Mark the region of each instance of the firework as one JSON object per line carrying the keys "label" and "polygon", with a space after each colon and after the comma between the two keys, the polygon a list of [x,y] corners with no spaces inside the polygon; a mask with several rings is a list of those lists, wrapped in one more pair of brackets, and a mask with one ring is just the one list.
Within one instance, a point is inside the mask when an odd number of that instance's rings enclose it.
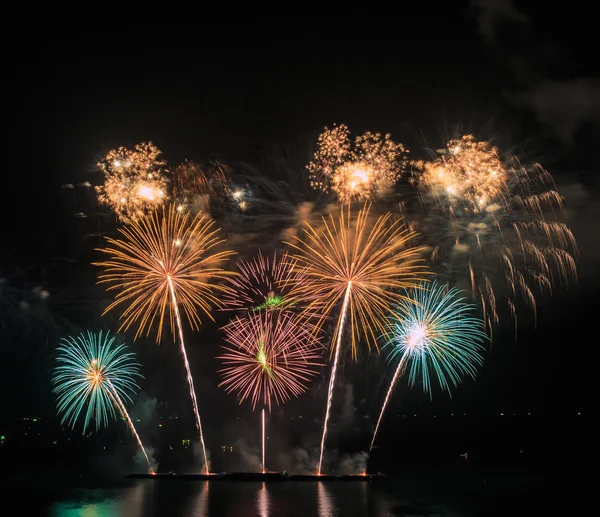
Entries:
{"label": "firework", "polygon": [[210,213],[214,215],[220,211],[229,195],[231,176],[231,170],[225,165],[218,162],[211,163],[207,168],[198,163],[186,160],[175,168],[171,174],[172,196],[176,201],[178,210],[191,210],[196,213],[201,211],[205,213]]}
{"label": "firework", "polygon": [[58,412],[63,415],[61,423],[67,422],[73,429],[80,415],[85,412],[83,428],[84,435],[91,420],[95,420],[97,430],[103,426],[107,426],[109,417],[116,418],[115,406],[128,423],[151,469],[151,464],[140,439],[122,401],[129,401],[138,388],[134,378],[141,376],[134,354],[127,351],[126,345],[113,346],[115,338],[101,332],[93,333],[89,332],[62,339],[58,348],[57,364],[53,381],[57,398]]}
{"label": "firework", "polygon": [[472,135],[467,135],[458,140],[450,140],[446,149],[441,152],[438,160],[423,164],[422,186],[434,195],[458,209],[467,212],[494,211],[495,203],[506,204],[508,194],[510,174],[502,162],[498,150],[486,142],[477,142]]}
{"label": "firework", "polygon": [[369,346],[376,343],[376,333],[384,331],[384,323],[392,301],[402,297],[393,290],[412,287],[423,278],[423,269],[418,260],[419,249],[407,244],[415,236],[405,228],[400,220],[392,221],[389,213],[379,217],[371,226],[369,217],[371,205],[366,205],[355,219],[342,207],[338,221],[331,214],[323,219],[323,227],[317,228],[307,224],[304,230],[304,236],[289,244],[296,252],[293,257],[304,278],[293,294],[304,306],[307,314],[321,313],[321,316],[316,325],[321,326],[332,311],[342,302],[332,345],[334,360],[329,387],[326,413],[324,423],[318,471],[320,475],[325,440],[343,333],[347,318],[350,326],[352,356],[356,358],[357,344],[363,336]]}
{"label": "firework", "polygon": [[342,124],[330,130],[326,127],[318,140],[318,149],[307,168],[310,174],[310,183],[313,188],[325,192],[334,191],[341,202],[370,199],[375,195],[383,192],[394,185],[403,167],[406,151],[403,146],[392,141],[389,134],[384,135],[368,132],[351,139],[348,127]]}
{"label": "firework", "polygon": [[401,373],[407,369],[409,373],[409,383],[412,387],[417,381],[422,382],[423,390],[431,395],[432,376],[439,384],[441,389],[450,393],[451,385],[456,386],[465,375],[475,377],[477,366],[483,364],[482,349],[486,338],[484,321],[473,316],[476,307],[465,302],[460,290],[435,282],[428,285],[423,284],[414,290],[412,296],[407,292],[407,298],[399,300],[390,319],[385,333],[386,347],[391,349],[389,360],[399,360],[378,419],[370,447],[372,449],[380,423],[394,387]]}
{"label": "firework", "polygon": [[104,204],[109,205],[122,221],[126,221],[138,219],[167,201],[168,185],[164,161],[158,160],[161,153],[152,143],[139,143],[132,149],[121,147],[111,150],[98,165],[104,174],[104,184],[96,187],[99,201]]}
{"label": "firework", "polygon": [[498,305],[500,300],[505,299],[516,323],[517,299],[523,298],[536,316],[536,293],[551,293],[555,284],[568,285],[569,281],[577,278],[575,258],[577,251],[575,239],[567,225],[559,219],[564,214],[561,197],[556,190],[551,175],[539,165],[525,167],[514,157],[503,158],[499,151],[486,142],[479,142],[469,135],[449,142],[433,161],[416,163],[418,171],[414,178],[421,195],[421,205],[416,222],[424,236],[431,240],[431,259],[438,273],[454,282],[469,278],[472,298],[480,300],[489,332],[499,320]]}
{"label": "firework", "polygon": [[[318,361],[321,357],[318,351],[321,346],[317,331],[304,319],[287,311],[258,311],[249,313],[243,317],[238,316],[223,328],[226,335],[225,352],[220,358],[225,366],[221,371],[224,380],[218,386],[225,386],[226,392],[238,392],[241,404],[247,397],[252,400],[253,410],[260,399],[271,410],[272,401],[280,405],[293,395],[297,397],[306,390],[306,384],[317,372],[315,368],[322,365]],[[265,411],[263,407],[262,414],[262,471],[265,472]]]}
{"label": "firework", "polygon": [[225,278],[231,274],[220,267],[233,252],[228,251],[212,252],[221,242],[213,220],[200,214],[192,217],[187,213],[180,212],[171,206],[168,210],[157,211],[145,218],[132,222],[119,230],[124,240],[107,239],[109,247],[99,250],[110,256],[109,260],[94,264],[106,268],[98,283],[110,284],[108,289],[117,291],[115,299],[105,310],[104,314],[119,306],[124,306],[121,329],[127,330],[132,324],[137,323],[136,338],[145,332],[148,336],[153,326],[157,322],[157,342],[161,340],[167,311],[172,335],[178,334],[197,425],[204,453],[205,467],[208,474],[208,465],[196,396],[184,342],[179,304],[183,307],[183,312],[192,328],[199,329],[201,323],[199,311],[212,319],[210,311],[212,305],[223,307],[222,303],[215,293],[226,292],[228,288],[214,282]]}
{"label": "firework", "polygon": [[293,396],[297,397],[307,389],[306,384],[317,372],[316,367],[320,366],[320,342],[317,331],[302,318],[288,312],[258,311],[242,316],[237,316],[223,328],[226,343],[224,347],[225,353],[219,357],[225,367],[221,371],[223,380],[218,386],[224,386],[227,393],[238,392],[240,404],[247,398],[251,400],[253,409],[259,401],[270,409],[273,403],[282,404]]}
{"label": "firework", "polygon": [[261,414],[262,412],[262,473],[265,473],[265,409],[263,408]]}
{"label": "firework", "polygon": [[248,212],[251,206],[250,199],[252,195],[250,189],[246,186],[241,186],[233,186],[230,192],[231,203],[241,212]]}
{"label": "firework", "polygon": [[201,324],[199,311],[212,320],[211,306],[223,307],[222,301],[215,293],[227,292],[229,288],[215,283],[233,274],[219,267],[234,253],[230,251],[212,251],[224,241],[218,237],[218,229],[211,218],[201,215],[191,216],[187,213],[181,213],[171,206],[167,209],[160,210],[141,220],[132,222],[119,229],[123,239],[106,238],[109,247],[97,250],[110,256],[109,260],[94,264],[106,268],[99,278],[99,283],[109,284],[108,290],[117,292],[114,302],[107,307],[104,314],[119,306],[126,306],[121,315],[123,322],[119,330],[127,330],[137,322],[136,339],[143,334],[149,335],[155,322],[159,324],[156,338],[159,343],[163,334],[165,317],[168,312],[171,332],[175,334],[176,312],[177,304],[173,303],[173,298],[178,300],[192,328],[198,330]]}
{"label": "firework", "polygon": [[258,255],[253,260],[238,262],[240,275],[229,279],[232,289],[222,298],[228,308],[242,311],[284,308],[289,305],[288,295],[298,280],[298,275],[294,268],[294,262],[286,255],[280,258],[274,253],[272,258],[265,257],[259,249]]}

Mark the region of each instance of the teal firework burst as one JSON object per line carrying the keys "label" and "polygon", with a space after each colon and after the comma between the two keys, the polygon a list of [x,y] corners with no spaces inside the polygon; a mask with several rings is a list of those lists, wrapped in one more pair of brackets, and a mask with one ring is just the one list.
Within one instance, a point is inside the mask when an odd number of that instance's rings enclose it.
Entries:
{"label": "teal firework burst", "polygon": [[387,360],[392,361],[399,360],[380,413],[369,449],[372,450],[381,421],[395,385],[401,373],[408,369],[410,387],[420,380],[426,393],[432,394],[432,377],[436,379],[443,390],[449,393],[452,384],[455,388],[465,375],[475,377],[477,369],[483,362],[484,343],[487,338],[484,321],[474,316],[476,306],[464,302],[465,298],[460,295],[462,291],[434,281],[430,284],[422,283],[411,291],[405,291],[406,297],[399,299],[389,320],[383,337],[386,342],[383,348],[391,349]]}
{"label": "teal firework burst", "polygon": [[83,433],[85,433],[91,420],[95,420],[97,430],[103,426],[107,426],[109,417],[115,418],[117,414],[114,407],[122,414],[124,410],[123,400],[131,401],[131,397],[139,388],[134,378],[143,376],[139,373],[139,365],[135,360],[135,354],[127,351],[127,346],[123,344],[115,344],[115,337],[110,337],[109,332],[101,332],[94,333],[89,331],[82,333],[75,337],[70,336],[61,340],[58,349],[57,365],[53,379],[54,392],[57,396],[58,413],[62,415],[62,423],[66,423],[73,429],[81,413],[85,415]]}
{"label": "teal firework burst", "polygon": [[431,394],[432,377],[436,379],[443,390],[449,393],[452,384],[455,388],[465,375],[475,377],[477,369],[483,362],[483,344],[487,338],[483,321],[474,316],[475,306],[465,302],[460,290],[433,281],[430,285],[423,284],[398,302],[387,327],[385,348],[390,350],[389,361],[400,358],[400,362],[409,372],[409,383],[412,387],[420,379],[425,392]]}

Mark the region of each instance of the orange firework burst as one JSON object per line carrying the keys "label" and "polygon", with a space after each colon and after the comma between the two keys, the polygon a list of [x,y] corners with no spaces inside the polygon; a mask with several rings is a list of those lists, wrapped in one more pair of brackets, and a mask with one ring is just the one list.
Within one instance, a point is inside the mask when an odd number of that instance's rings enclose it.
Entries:
{"label": "orange firework burst", "polygon": [[555,283],[568,284],[568,280],[577,278],[576,262],[577,246],[571,230],[558,218],[564,213],[562,199],[556,189],[551,175],[538,164],[526,168],[515,156],[503,157],[499,150],[488,143],[478,141],[470,134],[457,139],[449,141],[445,149],[438,150],[438,158],[427,162],[416,162],[418,172],[415,178],[421,195],[421,204],[417,221],[426,228],[422,233],[432,240],[432,260],[439,272],[445,271],[449,278],[466,278],[470,280],[472,297],[480,299],[488,330],[499,321],[498,300],[505,298],[516,325],[516,298],[523,298],[536,316],[536,292],[551,292]]}
{"label": "orange firework burst", "polygon": [[351,139],[348,127],[342,124],[330,130],[326,127],[318,140],[318,149],[307,168],[310,174],[310,183],[313,188],[327,193],[330,189],[336,193],[340,201],[345,202],[369,199],[394,185],[402,169],[406,152],[403,146],[392,141],[389,134],[384,135],[368,132]]}
{"label": "orange firework burst", "polygon": [[466,211],[478,212],[483,210],[492,211],[501,207],[496,203],[505,204],[508,193],[509,173],[501,160],[498,150],[487,142],[479,142],[471,135],[467,135],[457,140],[450,140],[438,159],[431,162],[420,162],[423,172],[421,179],[423,187],[429,189],[433,194]]}
{"label": "orange firework burst", "polygon": [[183,214],[171,206],[167,211],[156,212],[119,230],[126,240],[106,239],[112,247],[99,250],[111,256],[110,260],[95,264],[106,268],[106,272],[100,276],[100,283],[112,284],[108,289],[118,291],[114,302],[107,307],[105,313],[122,304],[127,305],[121,316],[123,322],[120,329],[127,329],[135,322],[139,322],[135,339],[145,331],[148,335],[155,321],[158,321],[157,342],[162,336],[165,313],[169,312],[171,331],[174,336],[177,329],[199,435],[204,457],[205,473],[209,473],[208,462],[192,375],[185,348],[179,304],[181,304],[192,328],[198,329],[201,323],[197,308],[212,319],[210,312],[211,304],[222,308],[222,302],[213,293],[227,291],[227,287],[214,283],[233,274],[219,267],[234,252],[228,251],[210,252],[223,241],[217,237],[218,229],[214,227],[214,221],[208,217],[199,215],[191,218],[188,213]]}
{"label": "orange firework burst", "polygon": [[157,207],[162,205],[168,198],[167,192],[168,184],[165,167],[165,162],[159,160],[161,151],[151,143],[139,143],[132,149],[121,147],[111,150],[102,161],[98,164],[105,176],[104,184],[96,187],[99,201],[110,206],[121,220],[126,221],[138,219]]}
{"label": "orange firework burst", "polygon": [[227,344],[224,348],[226,352],[220,357],[225,367],[221,371],[224,380],[218,386],[224,386],[228,393],[235,391],[239,393],[240,403],[247,398],[251,398],[253,409],[260,400],[270,409],[273,402],[280,404],[290,399],[292,395],[297,397],[307,389],[306,384],[322,364],[318,361],[322,358],[318,352],[322,348],[316,330],[303,319],[289,312],[275,311],[258,311],[241,317],[237,316],[223,328]]}
{"label": "orange firework burst", "polygon": [[376,344],[376,332],[383,333],[387,314],[393,301],[402,298],[400,294],[391,290],[414,287],[424,276],[423,266],[418,263],[419,248],[412,247],[408,244],[415,235],[403,226],[400,220],[392,221],[389,213],[378,218],[371,227],[369,218],[370,208],[368,204],[360,210],[356,219],[352,219],[350,208],[345,211],[342,206],[338,222],[330,213],[328,218],[323,217],[323,227],[317,229],[307,223],[304,229],[304,239],[297,238],[295,243],[289,243],[298,252],[294,255],[302,274],[306,280],[298,285],[294,296],[304,305],[307,314],[321,313],[317,326],[321,326],[326,318],[341,301],[342,305],[335,331],[335,337],[332,343],[333,365],[329,386],[317,474],[321,474],[322,461],[336,375],[345,323],[349,316],[351,332],[352,354],[356,359],[356,346],[363,334],[368,344]]}
{"label": "orange firework burst", "polygon": [[[293,257],[297,262],[295,267],[304,279],[293,292],[293,298],[301,301],[307,314],[320,314],[319,327],[338,304],[347,298],[348,314],[352,331],[352,353],[356,357],[356,346],[362,335],[369,344],[376,344],[376,333],[384,331],[385,321],[391,303],[401,297],[395,290],[410,288],[423,279],[424,269],[418,256],[421,250],[408,244],[417,235],[405,228],[401,220],[393,220],[390,213],[380,216],[374,222],[370,218],[370,205],[366,204],[358,213],[357,217],[353,218],[350,210],[342,207],[338,220],[331,215],[322,218],[323,227],[314,227],[306,222],[303,237],[298,237],[290,244],[296,251]],[[340,324],[338,320],[337,334]]]}
{"label": "orange firework burst", "polygon": [[114,301],[106,308],[105,313],[119,306],[126,306],[121,316],[123,320],[120,330],[129,328],[134,322],[139,322],[135,339],[144,333],[149,334],[153,324],[158,321],[157,342],[161,339],[165,316],[168,311],[172,332],[175,333],[175,312],[172,297],[178,300],[192,328],[199,329],[201,322],[197,309],[212,319],[210,312],[212,306],[223,307],[222,301],[216,296],[215,292],[226,292],[228,288],[215,282],[234,274],[219,267],[235,252],[228,251],[212,252],[223,240],[218,237],[218,229],[211,218],[199,214],[193,217],[186,213],[179,212],[172,207],[157,211],[145,218],[133,222],[118,230],[126,239],[106,238],[110,246],[100,251],[110,256],[109,260],[94,264],[105,268],[105,273],[100,275],[100,283],[111,284],[108,289],[118,291]]}

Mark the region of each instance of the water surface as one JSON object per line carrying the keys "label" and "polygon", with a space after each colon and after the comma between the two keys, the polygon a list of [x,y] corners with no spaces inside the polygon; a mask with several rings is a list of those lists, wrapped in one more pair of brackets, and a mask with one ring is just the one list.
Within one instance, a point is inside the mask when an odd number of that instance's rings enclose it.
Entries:
{"label": "water surface", "polygon": [[62,486],[57,479],[48,479],[46,485],[32,493],[24,486],[14,490],[11,495],[20,500],[23,515],[47,515],[57,517],[94,517],[215,516],[241,517],[312,516],[366,516],[381,517],[404,516],[516,516],[535,515],[542,496],[543,481],[540,477],[521,472],[459,472],[415,473],[370,482],[352,481],[277,481],[261,482],[173,480],[120,479],[110,483],[83,483],[79,486]]}

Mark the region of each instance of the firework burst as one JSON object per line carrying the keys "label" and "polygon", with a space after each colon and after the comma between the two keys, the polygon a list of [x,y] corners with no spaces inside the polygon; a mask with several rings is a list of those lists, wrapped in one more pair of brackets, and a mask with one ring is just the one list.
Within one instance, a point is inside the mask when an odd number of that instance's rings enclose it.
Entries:
{"label": "firework burst", "polygon": [[158,160],[161,153],[152,143],[139,143],[132,149],[121,147],[111,150],[98,165],[104,174],[104,184],[96,187],[99,201],[104,204],[109,205],[122,221],[137,220],[167,201],[168,185],[164,161]]}
{"label": "firework burst", "polygon": [[536,316],[536,293],[551,293],[557,283],[565,286],[577,277],[575,258],[577,251],[575,239],[569,227],[559,219],[564,214],[561,196],[557,192],[551,175],[539,165],[525,167],[514,157],[503,158],[498,149],[485,142],[479,142],[471,135],[449,141],[446,148],[438,151],[438,156],[434,161],[416,163],[418,171],[414,178],[420,193],[421,207],[416,222],[422,233],[431,243],[431,259],[438,273],[452,281],[468,278],[472,297],[481,301],[489,332],[499,320],[498,305],[504,298],[516,324],[517,299],[523,299]]}
{"label": "firework burst", "polygon": [[307,167],[310,174],[310,183],[313,188],[325,192],[334,191],[342,203],[354,200],[367,200],[385,191],[394,185],[403,167],[406,151],[403,146],[392,141],[389,134],[384,134],[367,132],[352,139],[348,127],[342,124],[331,129],[326,128],[318,139],[318,149]]}
{"label": "firework burst", "polygon": [[314,375],[318,374],[317,368],[321,366],[320,359],[321,344],[317,331],[302,318],[285,311],[256,311],[243,316],[237,316],[223,328],[227,345],[224,346],[225,353],[219,357],[225,367],[221,371],[223,380],[218,386],[224,386],[227,393],[238,392],[240,404],[247,398],[251,400],[253,409],[259,401],[270,409],[273,403],[282,404],[293,396],[297,397],[307,389],[306,385]]}
{"label": "firework burst", "polygon": [[475,306],[467,303],[459,290],[434,281],[428,285],[422,285],[413,291],[412,299],[401,299],[396,305],[385,335],[387,340],[386,348],[390,349],[390,360],[400,357],[400,361],[405,360],[409,369],[409,385],[414,385],[417,380],[421,381],[425,392],[431,394],[431,383],[430,370],[442,389],[450,393],[451,385],[456,387],[465,374],[475,378],[476,366],[483,363],[481,352],[487,338],[482,320],[474,316],[476,311]]}
{"label": "firework burst", "polygon": [[259,249],[257,256],[251,260],[238,262],[240,275],[230,278],[231,290],[223,296],[223,300],[228,308],[243,311],[284,308],[289,306],[289,294],[299,279],[298,274],[294,269],[294,262],[286,255],[279,257],[275,251],[272,257],[265,257]]}
{"label": "firework burst", "polygon": [[115,338],[101,332],[93,333],[89,332],[62,339],[58,348],[57,364],[53,380],[59,414],[63,414],[61,423],[66,423],[73,429],[81,413],[85,412],[83,431],[84,435],[92,419],[96,422],[96,430],[108,425],[109,417],[116,418],[115,406],[127,422],[151,468],[151,464],[140,439],[126,410],[123,400],[131,402],[131,397],[139,388],[135,381],[135,377],[141,377],[134,353],[128,352],[125,345],[114,345]]}
{"label": "firework burst", "polygon": [[[425,266],[420,264],[419,249],[408,244],[416,235],[404,227],[401,220],[392,220],[392,215],[388,213],[371,220],[369,203],[354,217],[349,209],[342,207],[337,218],[330,214],[322,218],[322,226],[305,225],[302,235],[289,244],[294,251],[290,256],[295,263],[292,269],[304,279],[296,285],[291,297],[302,304],[304,311],[309,314],[320,314],[318,325],[322,325],[334,309],[347,298],[348,314],[351,331],[351,345],[353,357],[356,358],[357,344],[362,337],[368,345],[377,345],[376,334],[383,331],[390,304],[400,296],[394,290],[412,287],[423,278]],[[339,335],[340,325],[339,319],[334,333]]]}
{"label": "firework burst", "polygon": [[215,293],[227,292],[228,288],[215,283],[232,275],[220,267],[233,252],[228,251],[212,252],[222,242],[212,219],[199,214],[194,217],[178,211],[171,206],[168,210],[157,211],[145,218],[135,221],[119,230],[125,239],[119,240],[108,238],[109,247],[99,250],[110,256],[110,260],[94,264],[106,268],[98,282],[110,284],[108,289],[118,291],[114,302],[108,306],[104,313],[122,305],[126,306],[121,315],[122,322],[121,329],[127,329],[137,322],[136,338],[145,332],[147,336],[156,321],[157,325],[157,343],[161,338],[167,311],[169,315],[171,332],[174,336],[178,333],[197,426],[204,455],[205,469],[208,474],[208,464],[194,386],[184,342],[179,304],[192,328],[198,329],[201,323],[198,310],[211,319],[211,306],[224,307]]}
{"label": "firework burst", "polygon": [[475,306],[465,302],[460,290],[435,282],[428,285],[424,284],[406,294],[407,298],[399,300],[393,311],[384,336],[386,341],[385,348],[390,348],[389,361],[400,359],[386,396],[375,430],[371,444],[372,449],[380,423],[394,387],[400,374],[407,369],[409,373],[408,384],[412,386],[418,381],[422,382],[423,390],[431,396],[432,390],[432,376],[439,384],[441,389],[450,393],[451,385],[456,387],[465,375],[475,377],[477,367],[483,363],[483,344],[487,338],[483,321],[474,316]]}
{"label": "firework burst", "polygon": [[342,304],[335,330],[335,337],[332,343],[333,365],[329,387],[318,472],[321,473],[322,458],[344,327],[348,319],[350,327],[352,356],[356,358],[357,344],[363,336],[369,346],[376,343],[376,333],[384,331],[384,323],[391,303],[401,297],[393,290],[412,287],[424,277],[424,271],[418,260],[419,248],[411,247],[408,242],[415,236],[405,228],[400,220],[391,221],[391,213],[378,217],[371,226],[369,204],[358,212],[357,218],[352,218],[350,208],[346,210],[342,207],[338,221],[331,214],[323,219],[323,227],[317,228],[306,224],[303,237],[290,244],[296,252],[293,257],[297,262],[296,266],[305,278],[297,287],[293,296],[305,307],[306,314],[322,314],[316,326],[320,327],[335,308]]}
{"label": "firework burst", "polygon": [[211,319],[211,306],[223,307],[223,301],[215,294],[229,291],[227,287],[215,283],[233,274],[220,268],[234,252],[228,251],[212,252],[224,241],[218,237],[218,229],[211,218],[201,215],[191,216],[187,213],[182,213],[172,207],[157,211],[145,218],[130,223],[119,230],[124,239],[106,238],[109,246],[98,251],[110,256],[109,260],[94,264],[106,269],[99,277],[99,284],[109,284],[108,291],[117,291],[114,302],[107,307],[104,314],[118,307],[125,306],[121,316],[123,322],[119,330],[127,330],[137,322],[136,339],[143,334],[149,335],[155,322],[158,326],[156,338],[159,342],[163,334],[165,317],[168,312],[171,332],[175,334],[176,322],[175,305],[172,301],[172,294],[179,302],[188,321],[193,329],[198,330],[201,324],[198,310]]}
{"label": "firework burst", "polygon": [[54,391],[58,397],[58,411],[64,415],[61,423],[67,422],[73,429],[82,411],[87,407],[83,428],[84,434],[91,420],[95,420],[96,430],[107,426],[109,417],[115,418],[114,401],[115,394],[131,403],[131,397],[139,388],[135,381],[135,377],[141,377],[138,364],[133,353],[127,351],[126,345],[113,346],[115,339],[108,334],[87,332],[75,337],[62,338],[58,351],[57,365],[53,381],[55,385]]}

